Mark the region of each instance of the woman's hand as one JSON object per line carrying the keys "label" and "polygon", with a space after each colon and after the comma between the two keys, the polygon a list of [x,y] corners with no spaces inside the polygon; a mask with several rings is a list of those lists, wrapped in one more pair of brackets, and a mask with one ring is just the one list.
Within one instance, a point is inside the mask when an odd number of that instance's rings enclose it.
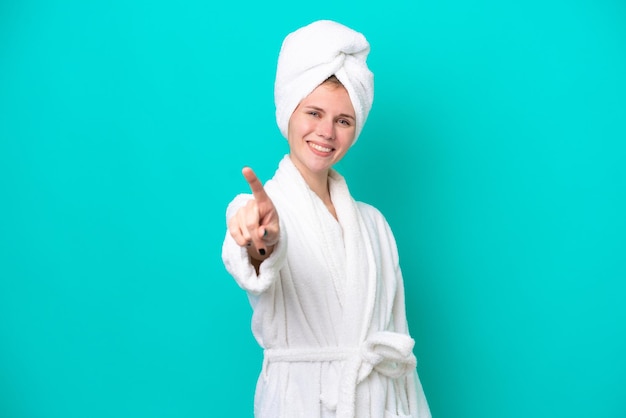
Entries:
{"label": "woman's hand", "polygon": [[228,231],[239,246],[248,248],[248,252],[251,258],[255,260],[261,261],[267,258],[272,252],[274,247],[278,241],[280,233],[279,220],[274,204],[266,193],[261,183],[251,168],[245,167],[242,172],[251,189],[253,197],[247,204],[238,210],[228,223]]}

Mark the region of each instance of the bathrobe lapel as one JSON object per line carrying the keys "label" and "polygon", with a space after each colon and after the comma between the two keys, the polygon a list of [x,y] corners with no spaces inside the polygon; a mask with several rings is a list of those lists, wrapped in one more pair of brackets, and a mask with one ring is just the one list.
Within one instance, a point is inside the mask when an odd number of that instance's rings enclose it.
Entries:
{"label": "bathrobe lapel", "polygon": [[343,299],[342,338],[342,345],[350,346],[359,345],[366,337],[371,323],[376,287],[376,270],[370,237],[361,215],[343,177],[337,172],[333,170],[330,174],[329,183],[332,200],[340,223],[343,229],[343,233],[346,258],[345,292]]}
{"label": "bathrobe lapel", "polygon": [[[295,205],[301,221],[312,223],[311,245],[319,246],[327,263],[326,267],[342,307],[342,316],[338,332],[340,346],[358,346],[366,337],[371,324],[374,302],[376,294],[376,270],[370,237],[364,222],[355,202],[350,193],[344,178],[336,170],[331,170],[329,177],[329,185],[331,196],[343,234],[343,242],[337,242],[331,229],[336,227],[335,221],[317,195],[310,189],[289,157],[285,156],[279,165],[279,169],[274,178],[275,185],[283,199],[288,200],[290,205]],[[336,250],[338,245],[343,245],[345,250],[345,261],[337,260],[338,254],[344,254]]]}

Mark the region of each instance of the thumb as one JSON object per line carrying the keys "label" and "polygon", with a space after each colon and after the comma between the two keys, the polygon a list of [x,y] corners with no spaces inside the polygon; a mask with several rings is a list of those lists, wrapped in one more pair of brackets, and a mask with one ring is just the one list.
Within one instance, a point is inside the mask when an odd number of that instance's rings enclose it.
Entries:
{"label": "thumb", "polygon": [[278,241],[280,237],[280,231],[279,224],[277,220],[276,220],[264,225],[261,225],[258,231],[259,237],[267,246],[271,246],[275,245]]}

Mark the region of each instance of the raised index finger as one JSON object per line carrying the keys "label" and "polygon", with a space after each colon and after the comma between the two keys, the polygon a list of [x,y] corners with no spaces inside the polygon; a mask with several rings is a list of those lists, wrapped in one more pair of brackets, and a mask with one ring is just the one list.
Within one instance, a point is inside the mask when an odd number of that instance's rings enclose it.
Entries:
{"label": "raised index finger", "polygon": [[248,167],[243,167],[242,173],[248,183],[253,194],[255,200],[259,203],[264,202],[270,200],[268,195],[266,193],[262,184],[252,169]]}

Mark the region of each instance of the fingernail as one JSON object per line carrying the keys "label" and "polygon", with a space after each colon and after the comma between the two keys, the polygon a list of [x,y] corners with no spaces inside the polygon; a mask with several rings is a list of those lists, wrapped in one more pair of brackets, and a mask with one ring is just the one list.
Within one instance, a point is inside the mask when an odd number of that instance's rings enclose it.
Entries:
{"label": "fingernail", "polygon": [[262,256],[264,256],[266,252],[265,249],[261,249],[263,248],[259,249],[259,254]]}

